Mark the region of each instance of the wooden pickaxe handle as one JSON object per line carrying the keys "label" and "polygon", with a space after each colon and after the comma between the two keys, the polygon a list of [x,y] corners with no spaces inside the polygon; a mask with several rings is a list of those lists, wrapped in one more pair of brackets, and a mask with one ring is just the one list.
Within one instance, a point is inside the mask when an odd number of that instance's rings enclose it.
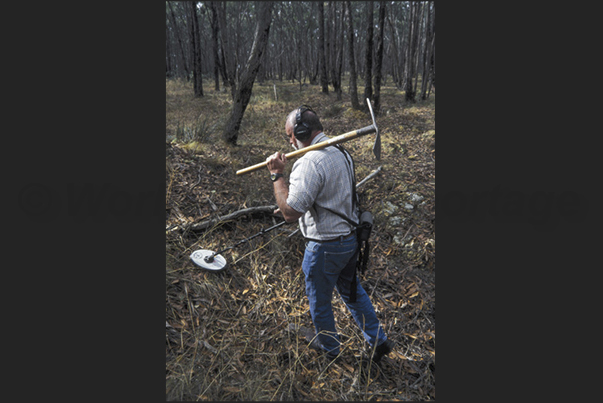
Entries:
{"label": "wooden pickaxe handle", "polygon": [[[332,145],[343,143],[365,135],[377,132],[377,128],[375,124],[340,135],[319,143],[285,154],[286,158],[289,160],[300,156],[310,151],[322,149]],[[240,175],[252,172],[267,166],[266,161],[237,171],[235,175]]]}

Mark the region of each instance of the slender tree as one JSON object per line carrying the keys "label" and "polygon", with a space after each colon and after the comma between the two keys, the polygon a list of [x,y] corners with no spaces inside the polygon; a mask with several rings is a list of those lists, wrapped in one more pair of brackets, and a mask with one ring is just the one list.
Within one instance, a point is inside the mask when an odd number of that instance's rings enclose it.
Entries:
{"label": "slender tree", "polygon": [[357,82],[356,63],[354,53],[354,39],[353,18],[350,0],[345,2],[347,25],[348,58],[350,73],[349,85],[350,87],[350,95],[352,107],[354,109],[360,109],[357,92]]}
{"label": "slender tree", "polygon": [[366,1],[367,9],[366,13],[367,19],[367,31],[366,42],[365,65],[364,79],[365,83],[364,99],[368,98],[369,99],[373,98],[372,81],[372,71],[373,49],[373,1]]}
{"label": "slender tree", "polygon": [[324,16],[324,12],[323,1],[318,2],[318,12],[319,34],[319,56],[320,73],[321,91],[327,95],[329,91],[328,86],[328,81],[326,61],[325,54],[325,41]]}
{"label": "slender tree", "polygon": [[201,48],[199,26],[197,12],[197,2],[185,2],[189,9],[188,8],[190,31],[189,29],[190,36],[191,54],[193,61],[192,65],[193,67],[193,75],[194,97],[203,97],[203,93],[201,65]]}
{"label": "slender tree", "polygon": [[379,7],[378,28],[377,39],[376,58],[374,80],[374,113],[379,115],[380,105],[380,92],[382,77],[382,70],[384,33],[386,2],[384,1],[379,1]]}
{"label": "slender tree", "polygon": [[179,64],[184,72],[184,75],[188,81],[190,77],[188,66],[186,61],[186,57],[182,38],[180,32],[179,25],[176,21],[176,18],[173,6],[172,7],[172,2],[167,2],[169,7],[172,26],[174,31],[174,35],[178,43],[178,48],[180,51],[179,55],[180,57],[180,62]]}
{"label": "slender tree", "polygon": [[218,19],[220,39],[222,63],[224,68],[227,84],[230,88],[232,100],[234,99],[236,90],[235,75],[236,68],[233,49],[232,50],[230,37],[227,30],[226,7],[226,2],[216,2],[216,8]]}
{"label": "slender tree", "polygon": [[166,21],[166,77],[170,78],[173,77],[174,73],[174,68],[172,65],[172,58],[170,57],[173,52],[171,48],[170,32],[169,27],[169,25]]}
{"label": "slender tree", "polygon": [[245,65],[240,74],[237,87],[233,92],[233,105],[231,114],[223,134],[224,140],[230,144],[236,145],[241,121],[246,108],[250,99],[255,78],[259,69],[261,60],[267,44],[268,40],[271,23],[271,13],[274,2],[256,2],[257,16],[257,21],[255,29],[254,38],[249,57]]}
{"label": "slender tree", "polygon": [[[377,114],[380,108],[381,87],[389,74],[397,87],[405,92],[405,99],[412,103],[415,98],[427,99],[435,85],[435,1],[407,2],[380,2],[360,1],[322,2],[273,2],[272,31],[255,80],[289,80],[302,86],[308,79],[311,85],[318,84],[321,92],[328,94],[330,86],[341,97],[343,75],[349,73],[349,91],[352,107],[362,109],[366,106],[363,97],[371,99]],[[197,96],[202,89],[201,74],[213,78],[215,91],[230,88],[231,99],[235,99],[254,39],[253,34],[260,2],[185,1],[166,1],[166,78],[183,77],[193,82]],[[363,85],[364,94],[358,94],[358,85]],[[193,18],[193,9],[197,10],[197,19]],[[220,88],[220,76],[224,84]]]}
{"label": "slender tree", "polygon": [[207,1],[206,3],[210,10],[211,15],[210,18],[210,22],[212,34],[212,48],[214,63],[213,69],[214,77],[214,88],[217,93],[220,89],[219,81],[220,77],[220,69],[219,44],[219,27],[216,7],[213,1]]}
{"label": "slender tree", "polygon": [[329,12],[330,16],[328,25],[332,26],[330,38],[331,46],[331,81],[337,96],[337,100],[342,100],[341,79],[341,72],[343,52],[343,27],[341,24],[343,20],[342,11],[338,12],[338,5],[343,6],[342,2],[329,2]]}
{"label": "slender tree", "polygon": [[416,79],[416,61],[419,25],[419,9],[420,4],[412,2],[410,3],[409,26],[409,31],[406,51],[405,82],[405,100],[408,102],[416,102],[416,95],[414,82]]}
{"label": "slender tree", "polygon": [[427,6],[429,9],[427,18],[425,40],[425,46],[423,55],[423,73],[421,91],[421,99],[424,100],[429,96],[434,72],[433,65],[434,61],[435,41],[435,24],[434,11],[435,3],[429,4]]}
{"label": "slender tree", "polygon": [[392,78],[397,87],[400,88],[401,84],[400,64],[398,54],[398,47],[399,47],[397,39],[400,35],[397,35],[397,31],[393,24],[389,15],[386,16],[390,30],[391,43],[390,44],[393,59],[392,62],[392,68],[391,70]]}

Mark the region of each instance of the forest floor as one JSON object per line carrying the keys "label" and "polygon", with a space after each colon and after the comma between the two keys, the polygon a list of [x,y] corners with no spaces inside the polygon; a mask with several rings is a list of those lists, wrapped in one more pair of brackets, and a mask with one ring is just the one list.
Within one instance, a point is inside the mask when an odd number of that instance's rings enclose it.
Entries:
{"label": "forest floor", "polygon": [[[335,290],[332,304],[342,343],[340,362],[328,365],[292,328],[298,326],[312,327],[301,265],[305,243],[295,224],[287,224],[222,254],[229,265],[222,271],[207,271],[195,265],[189,257],[196,249],[220,250],[282,221],[280,217],[265,213],[250,215],[195,231],[186,226],[246,208],[276,204],[267,169],[237,176],[235,171],[262,161],[276,151],[293,151],[284,136],[284,121],[289,112],[303,103],[311,106],[320,116],[327,135],[332,137],[372,124],[369,113],[352,110],[348,93],[339,102],[334,93],[321,94],[320,87],[287,82],[256,83],[242,123],[237,146],[228,146],[219,138],[230,111],[230,93],[213,91],[213,82],[204,83],[205,97],[193,98],[191,83],[166,79],[166,400],[374,400],[397,401],[435,400],[435,91],[427,100],[406,104],[403,92],[388,83],[382,87],[381,112],[376,118],[382,139],[381,161],[376,160],[372,152],[374,133],[344,144],[355,158],[357,183],[382,165],[382,171],[358,190],[362,205],[374,214],[369,266],[361,281],[389,338],[397,344],[392,353],[375,365],[365,358],[369,347]],[[364,89],[357,88],[361,99]]]}

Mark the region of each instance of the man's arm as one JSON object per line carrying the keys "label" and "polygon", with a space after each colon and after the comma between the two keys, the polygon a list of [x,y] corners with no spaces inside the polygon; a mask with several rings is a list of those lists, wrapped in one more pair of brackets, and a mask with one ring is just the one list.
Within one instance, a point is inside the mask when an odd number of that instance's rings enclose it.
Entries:
{"label": "man's arm", "polygon": [[[278,208],[277,212],[281,212],[286,222],[293,222],[300,218],[303,214],[295,210],[287,204],[287,200],[289,192],[287,184],[283,176],[274,181],[273,184],[275,197]],[[268,170],[272,173],[283,173],[287,161],[285,154],[281,154],[278,152],[267,158],[267,164]]]}
{"label": "man's arm", "polygon": [[293,222],[300,218],[303,214],[295,210],[287,204],[288,192],[288,187],[284,178],[285,177],[281,177],[273,183],[276,202],[282,215],[287,222]]}

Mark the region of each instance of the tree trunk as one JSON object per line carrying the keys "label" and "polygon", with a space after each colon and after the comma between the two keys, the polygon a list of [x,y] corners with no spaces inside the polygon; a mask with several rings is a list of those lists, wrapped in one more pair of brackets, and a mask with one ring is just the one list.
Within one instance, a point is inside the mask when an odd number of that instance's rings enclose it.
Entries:
{"label": "tree trunk", "polygon": [[340,45],[339,40],[341,29],[338,29],[340,18],[335,17],[337,16],[336,2],[329,2],[329,13],[328,24],[331,28],[330,30],[331,34],[329,36],[331,44],[330,67],[332,85],[337,95],[337,100],[342,100],[341,87],[341,68],[340,63],[342,46]]}
{"label": "tree trunk", "polygon": [[376,58],[375,70],[374,99],[374,113],[378,116],[380,109],[380,92],[382,76],[383,47],[384,37],[385,11],[385,1],[380,1],[379,16],[379,28],[377,41]]}
{"label": "tree trunk", "polygon": [[324,25],[324,11],[323,2],[318,2],[318,12],[319,34],[319,55],[318,55],[320,66],[320,80],[323,93],[328,94],[328,80],[325,53],[324,38],[325,34]]}
{"label": "tree trunk", "polygon": [[398,55],[398,45],[396,40],[397,36],[392,23],[389,14],[387,18],[390,29],[391,37],[391,45],[393,53],[392,76],[393,80],[398,88],[400,88],[400,80],[401,82],[400,75],[399,67],[400,65]]}
{"label": "tree trunk", "polygon": [[203,97],[202,75],[201,68],[201,55],[199,25],[197,13],[197,1],[183,3],[189,7],[190,35],[191,52],[193,69],[193,75],[194,97]]}
{"label": "tree trunk", "polygon": [[231,98],[234,99],[236,90],[235,77],[235,62],[233,58],[234,51],[231,47],[227,28],[226,15],[226,2],[216,2],[219,27],[219,31],[221,43],[222,59],[222,64],[223,64],[227,82],[231,92]]}
{"label": "tree trunk", "polygon": [[426,100],[429,96],[432,80],[433,67],[432,64],[433,59],[432,55],[435,47],[435,28],[433,4],[427,6],[431,7],[428,12],[428,20],[426,26],[426,36],[423,67],[424,74],[423,75],[421,93],[421,99]]}
{"label": "tree trunk", "polygon": [[171,78],[174,74],[172,64],[172,56],[173,52],[171,48],[169,30],[167,23],[166,24],[166,77]]}
{"label": "tree trunk", "polygon": [[364,99],[369,98],[370,100],[373,96],[372,85],[372,64],[373,42],[373,1],[366,1],[367,9],[366,13],[367,17],[367,33],[366,42],[365,65],[365,71],[364,78],[365,84]]}
{"label": "tree trunk", "polygon": [[416,28],[415,63],[415,79],[414,83],[413,92],[416,98],[418,93],[417,90],[419,74],[420,60],[421,51],[422,47],[421,45],[423,38],[422,32],[423,30],[422,28],[424,15],[425,5],[421,2],[417,4],[419,9],[417,13]]}
{"label": "tree trunk", "polygon": [[250,55],[241,73],[237,88],[234,92],[232,112],[223,134],[224,140],[230,144],[236,145],[241,121],[251,95],[254,81],[260,66],[262,56],[265,50],[268,40],[271,22],[271,13],[274,2],[257,2],[257,22],[255,30],[254,39]]}
{"label": "tree trunk", "polygon": [[181,60],[179,64],[181,68],[184,72],[184,74],[187,80],[189,79],[189,70],[187,65],[185,53],[184,48],[178,26],[176,22],[175,14],[172,6],[172,2],[167,2],[170,9],[170,14],[172,23],[174,30],[175,36],[177,40],[179,47],[180,52]]}
{"label": "tree trunk", "polygon": [[337,33],[339,38],[338,38],[337,67],[336,69],[337,85],[336,91],[337,95],[337,100],[342,100],[342,68],[344,55],[343,51],[344,45],[344,3],[340,3],[340,9],[338,27]]}
{"label": "tree trunk", "polygon": [[219,47],[218,41],[219,29],[218,21],[217,12],[215,5],[213,1],[209,1],[208,4],[211,13],[210,20],[212,35],[212,47],[214,62],[214,70],[213,68],[215,86],[214,87],[215,91],[219,93],[220,87],[219,81],[220,79],[220,62],[218,49]]}
{"label": "tree trunk", "polygon": [[353,19],[350,0],[345,2],[346,7],[347,23],[348,21],[347,29],[348,51],[348,55],[350,71],[350,93],[352,108],[358,110],[360,109],[357,93],[356,70],[354,52],[354,40]]}
{"label": "tree trunk", "polygon": [[329,84],[333,85],[332,74],[331,68],[333,64],[332,59],[332,55],[331,51],[335,46],[331,46],[333,41],[331,33],[331,29],[333,20],[333,12],[332,1],[328,1],[326,5],[326,10],[325,33],[325,57],[326,63],[327,79]]}
{"label": "tree trunk", "polygon": [[415,77],[415,59],[417,45],[418,23],[417,19],[418,17],[418,4],[411,2],[410,5],[409,30],[406,61],[405,76],[405,102],[416,102],[416,95],[413,89],[413,80]]}

